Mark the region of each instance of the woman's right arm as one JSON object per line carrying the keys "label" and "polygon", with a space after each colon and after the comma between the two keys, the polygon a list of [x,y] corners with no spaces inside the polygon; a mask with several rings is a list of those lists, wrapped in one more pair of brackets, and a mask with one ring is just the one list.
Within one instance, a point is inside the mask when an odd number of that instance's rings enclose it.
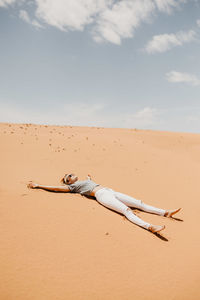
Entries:
{"label": "woman's right arm", "polygon": [[70,190],[68,186],[48,186],[42,185],[35,183],[31,182],[26,186],[29,188],[38,188],[50,191],[65,192],[70,192]]}

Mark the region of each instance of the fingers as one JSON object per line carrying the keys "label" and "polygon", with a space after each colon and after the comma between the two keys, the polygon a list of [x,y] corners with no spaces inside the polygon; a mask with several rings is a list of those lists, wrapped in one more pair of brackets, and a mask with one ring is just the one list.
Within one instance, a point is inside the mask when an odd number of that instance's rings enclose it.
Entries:
{"label": "fingers", "polygon": [[32,181],[29,181],[29,183],[27,185],[28,188],[33,188],[34,186]]}
{"label": "fingers", "polygon": [[29,188],[31,188],[31,183],[28,183],[27,186]]}

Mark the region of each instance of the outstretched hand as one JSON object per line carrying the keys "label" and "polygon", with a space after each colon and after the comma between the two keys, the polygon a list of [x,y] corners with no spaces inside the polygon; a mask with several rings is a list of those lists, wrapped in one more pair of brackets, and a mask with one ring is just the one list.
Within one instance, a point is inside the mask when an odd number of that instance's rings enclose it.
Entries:
{"label": "outstretched hand", "polygon": [[32,188],[33,189],[38,187],[40,185],[36,183],[35,183],[31,181],[27,184],[28,189],[29,188]]}

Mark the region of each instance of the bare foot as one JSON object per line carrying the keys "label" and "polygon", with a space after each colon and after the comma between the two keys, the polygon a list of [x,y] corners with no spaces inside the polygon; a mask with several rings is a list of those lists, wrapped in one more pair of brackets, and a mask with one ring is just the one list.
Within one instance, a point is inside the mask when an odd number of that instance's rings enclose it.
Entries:
{"label": "bare foot", "polygon": [[173,210],[167,210],[164,216],[166,217],[170,217],[175,214],[181,210],[181,208]]}
{"label": "bare foot", "polygon": [[161,226],[159,225],[149,225],[151,226],[147,229],[150,231],[154,233],[159,232],[164,229],[165,229],[165,225]]}

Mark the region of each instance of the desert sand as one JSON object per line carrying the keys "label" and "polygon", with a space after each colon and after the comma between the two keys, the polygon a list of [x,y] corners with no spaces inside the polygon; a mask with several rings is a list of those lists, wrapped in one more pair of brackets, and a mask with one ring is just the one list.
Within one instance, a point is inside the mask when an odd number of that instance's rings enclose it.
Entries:
{"label": "desert sand", "polygon": [[[0,137],[1,141],[0,154],[1,177],[0,186],[0,299],[5,300],[90,300],[107,300],[111,299],[122,300],[136,299],[140,300],[185,300],[200,299],[200,236],[199,232],[200,224],[200,134],[177,132],[131,129],[23,124],[0,123]],[[120,214],[106,208],[93,199],[77,194],[51,192],[38,189],[27,189],[27,183],[31,180],[39,184],[58,186],[64,173],[74,172],[82,181],[89,173],[95,182],[139,199],[148,204],[166,209],[183,208],[180,212],[171,219],[133,209],[138,216],[152,224],[167,226],[160,234],[154,234],[132,223]]]}

